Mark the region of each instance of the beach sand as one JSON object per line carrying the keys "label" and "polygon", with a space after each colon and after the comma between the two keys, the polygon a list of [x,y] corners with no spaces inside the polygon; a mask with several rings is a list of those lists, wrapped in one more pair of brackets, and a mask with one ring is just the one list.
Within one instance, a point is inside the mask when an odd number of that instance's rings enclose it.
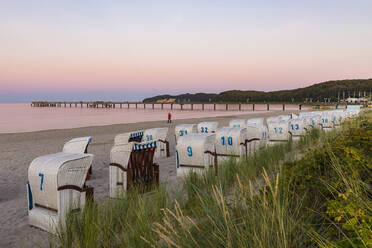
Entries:
{"label": "beach sand", "polygon": [[49,234],[36,228],[30,227],[28,224],[26,190],[27,174],[28,167],[33,159],[42,155],[60,152],[65,142],[75,137],[92,136],[94,140],[88,149],[89,153],[94,154],[93,169],[93,175],[87,184],[94,187],[94,197],[96,201],[108,197],[109,193],[109,155],[115,135],[126,132],[145,129],[155,127],[169,127],[168,139],[170,142],[170,157],[157,160],[156,162],[160,165],[160,178],[162,182],[173,183],[176,179],[176,163],[174,153],[174,126],[183,123],[198,123],[202,121],[219,121],[219,127],[228,126],[229,120],[233,119],[242,118],[267,117],[287,113],[297,113],[298,111],[259,111],[255,112],[243,112],[241,115],[194,119],[176,120],[170,125],[163,121],[124,124],[56,130],[50,130],[26,133],[4,134],[0,134],[0,247],[47,247]]}

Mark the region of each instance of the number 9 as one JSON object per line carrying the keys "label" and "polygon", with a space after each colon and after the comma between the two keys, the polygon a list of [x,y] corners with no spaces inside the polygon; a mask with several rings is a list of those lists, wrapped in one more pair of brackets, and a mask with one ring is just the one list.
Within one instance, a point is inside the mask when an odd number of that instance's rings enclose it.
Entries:
{"label": "number 9", "polygon": [[192,157],[193,153],[192,152],[192,147],[190,146],[187,147],[188,156],[191,157]]}

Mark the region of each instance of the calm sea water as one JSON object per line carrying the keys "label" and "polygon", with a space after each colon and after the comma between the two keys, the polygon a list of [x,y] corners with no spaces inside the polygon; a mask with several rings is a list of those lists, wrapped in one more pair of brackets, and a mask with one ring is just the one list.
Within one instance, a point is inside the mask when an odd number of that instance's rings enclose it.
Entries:
{"label": "calm sea water", "polygon": [[[163,120],[166,120],[168,112],[172,112],[172,119],[200,118],[205,117],[223,116],[246,113],[252,111],[250,106],[243,106],[242,111],[238,111],[238,105],[229,105],[230,111],[225,111],[225,105],[218,105],[216,111],[213,110],[213,105],[205,105],[205,111],[200,110],[201,106],[195,105],[193,111],[188,109],[180,110],[176,105],[174,110],[166,109],[162,110],[157,107],[153,110],[151,105],[146,106],[146,109],[143,109],[143,105],[138,105],[138,109],[133,108],[127,109],[124,105],[122,109],[117,107],[113,109],[98,108],[100,109],[75,107],[47,108],[30,107],[30,104],[0,104],[0,133],[7,133],[26,132],[51,129],[61,129],[81,127],[128,123]],[[266,110],[266,106],[256,105],[256,111],[262,111]],[[271,110],[281,109],[281,106],[270,106]],[[296,109],[296,106],[288,107]],[[169,106],[164,107],[169,109]]]}

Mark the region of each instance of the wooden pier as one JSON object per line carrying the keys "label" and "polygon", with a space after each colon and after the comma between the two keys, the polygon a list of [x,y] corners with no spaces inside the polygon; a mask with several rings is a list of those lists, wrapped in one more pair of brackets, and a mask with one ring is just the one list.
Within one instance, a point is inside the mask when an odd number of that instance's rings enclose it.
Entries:
{"label": "wooden pier", "polygon": [[31,104],[32,107],[37,107],[76,108],[114,108],[137,109],[180,110],[189,110],[191,111],[196,110],[203,111],[207,110],[230,111],[251,111],[264,110],[268,111],[273,110],[287,110],[289,105],[291,110],[297,109],[298,110],[303,110],[304,104],[302,103],[289,103],[285,104],[281,103],[160,103],[156,102],[152,103],[134,102],[117,102],[95,101],[64,102],[38,101],[33,101]]}

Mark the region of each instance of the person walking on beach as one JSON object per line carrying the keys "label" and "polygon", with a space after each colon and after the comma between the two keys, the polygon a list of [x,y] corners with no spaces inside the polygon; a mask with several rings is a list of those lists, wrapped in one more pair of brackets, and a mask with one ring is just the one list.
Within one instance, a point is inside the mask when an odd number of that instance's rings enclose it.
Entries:
{"label": "person walking on beach", "polygon": [[171,117],[171,113],[169,111],[168,116],[168,123],[171,123],[172,122]]}

